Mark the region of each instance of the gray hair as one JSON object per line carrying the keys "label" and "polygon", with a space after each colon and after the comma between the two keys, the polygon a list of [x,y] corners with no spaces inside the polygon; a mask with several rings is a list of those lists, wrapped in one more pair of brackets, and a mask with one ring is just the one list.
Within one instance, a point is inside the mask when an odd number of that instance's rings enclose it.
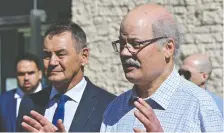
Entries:
{"label": "gray hair", "polygon": [[[168,37],[168,39],[170,38],[174,40],[175,48],[174,52],[174,56],[175,58],[179,57],[180,50],[180,46],[182,42],[182,35],[179,29],[177,24],[172,20],[169,20],[171,19],[164,17],[162,17],[158,19],[152,24],[152,27],[153,37],[157,38],[158,37]],[[166,43],[167,43],[168,40],[166,39],[160,39],[162,40],[158,40],[157,43],[158,44],[162,46]]]}
{"label": "gray hair", "polygon": [[54,23],[48,27],[48,28],[45,33],[44,38],[48,36],[50,37],[50,38],[54,36],[62,33],[67,31],[72,33],[73,40],[74,39],[77,43],[77,45],[75,45],[76,50],[80,51],[83,48],[87,47],[87,44],[86,35],[82,28],[77,24],[73,22],[67,21],[69,22],[58,22]]}

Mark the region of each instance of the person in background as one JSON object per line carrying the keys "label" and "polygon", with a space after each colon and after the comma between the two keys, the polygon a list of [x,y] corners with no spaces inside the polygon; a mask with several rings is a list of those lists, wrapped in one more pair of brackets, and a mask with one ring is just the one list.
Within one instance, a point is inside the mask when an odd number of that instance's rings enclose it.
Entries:
{"label": "person in background", "polygon": [[52,86],[49,87],[40,92],[23,98],[21,105],[17,123],[17,131],[42,132],[53,132],[57,131],[64,132],[99,132],[104,111],[109,104],[116,96],[96,86],[86,77],[84,77],[84,66],[88,63],[89,51],[87,47],[86,37],[85,33],[80,26],[72,22],[60,22],[51,25],[47,30],[44,37],[43,60],[45,70],[45,74]]}
{"label": "person in background", "polygon": [[119,53],[126,79],[130,82],[134,84],[132,89],[118,96],[108,107],[104,114],[103,122],[101,128],[101,132],[183,132],[214,132],[223,131],[223,119],[219,110],[208,93],[202,90],[201,88],[181,77],[174,66],[174,60],[178,53],[181,43],[180,38],[181,34],[173,17],[164,7],[154,4],[145,4],[137,7],[130,11],[124,18],[121,23],[119,40],[112,42],[114,50]]}
{"label": "person in background", "polygon": [[0,95],[0,131],[3,132],[15,132],[16,126],[16,118],[17,118],[21,100],[25,95],[38,92],[38,91],[42,90],[42,86],[41,81],[42,77],[42,73],[39,58],[35,55],[30,53],[26,53],[24,54],[19,56],[16,60],[15,66],[16,70],[16,77],[18,85],[18,88],[12,90],[4,93]]}
{"label": "person in background", "polygon": [[207,82],[209,79],[212,72],[212,64],[210,60],[206,55],[199,53],[195,53],[185,58],[182,65],[179,70],[179,74],[184,76],[186,79],[191,81],[200,87],[208,92],[212,97],[216,103],[218,107],[222,114],[223,116],[223,99],[220,97],[211,92],[207,87]]}

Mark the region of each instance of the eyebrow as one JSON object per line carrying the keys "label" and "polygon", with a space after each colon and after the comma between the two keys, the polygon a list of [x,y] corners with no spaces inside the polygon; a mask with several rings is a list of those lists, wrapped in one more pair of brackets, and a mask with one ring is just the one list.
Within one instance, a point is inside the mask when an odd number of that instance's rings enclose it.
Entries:
{"label": "eyebrow", "polygon": [[[63,48],[56,51],[52,51],[56,53],[65,52],[63,51],[67,52],[67,50]],[[52,52],[46,49],[43,49],[43,52]]]}
{"label": "eyebrow", "polygon": [[66,52],[68,51],[65,49],[61,49],[56,51],[55,52],[55,53]]}
{"label": "eyebrow", "polygon": [[[140,42],[141,40],[139,37],[135,36],[130,36],[125,38],[127,38],[127,40],[128,40]],[[122,36],[117,37],[120,39],[125,39],[123,38],[122,37]]]}
{"label": "eyebrow", "polygon": [[17,72],[19,71],[15,72],[18,74],[22,74],[29,73],[30,74],[31,73],[35,73],[37,71],[34,70],[30,70],[32,71],[24,71],[26,72],[22,71],[24,72]]}

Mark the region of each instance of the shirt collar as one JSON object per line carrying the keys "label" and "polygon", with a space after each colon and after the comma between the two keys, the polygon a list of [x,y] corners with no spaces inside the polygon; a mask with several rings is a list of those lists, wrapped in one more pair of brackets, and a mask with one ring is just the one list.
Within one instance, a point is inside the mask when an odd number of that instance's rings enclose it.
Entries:
{"label": "shirt collar", "polygon": [[16,90],[16,92],[14,96],[15,99],[20,98],[22,98],[24,95],[23,90],[22,92],[21,88],[18,87]]}
{"label": "shirt collar", "polygon": [[[66,95],[74,101],[78,103],[80,102],[82,96],[84,91],[87,84],[87,82],[84,77],[83,77],[81,81],[75,86],[72,88],[67,92],[64,94]],[[50,100],[55,97],[55,95],[59,94],[59,93],[53,85],[50,95]]]}
{"label": "shirt collar", "polygon": [[[174,66],[174,68],[171,73],[167,78],[154,93],[154,94],[147,98],[143,99],[144,100],[147,102],[152,103],[153,101],[154,105],[156,103],[164,109],[167,109],[168,105],[169,105],[170,99],[178,86],[180,81],[180,77],[177,71]],[[132,92],[130,94],[129,98],[129,102],[133,103],[133,102],[138,96],[135,89],[136,89],[135,86],[132,88]]]}
{"label": "shirt collar", "polygon": [[36,93],[42,90],[42,84],[40,82],[37,88],[34,92],[35,93]]}
{"label": "shirt collar", "polygon": [[[21,98],[25,95],[21,88],[18,87],[16,90],[16,92],[14,96],[15,99],[20,98]],[[39,92],[41,89],[42,91],[42,86],[40,82],[39,82],[38,86],[35,90],[34,93]]]}

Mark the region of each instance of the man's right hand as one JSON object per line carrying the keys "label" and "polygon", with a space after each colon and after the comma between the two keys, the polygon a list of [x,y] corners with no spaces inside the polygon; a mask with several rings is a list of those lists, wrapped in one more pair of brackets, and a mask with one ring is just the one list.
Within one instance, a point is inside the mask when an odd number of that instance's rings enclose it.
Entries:
{"label": "man's right hand", "polygon": [[57,127],[54,125],[46,118],[37,112],[32,110],[30,113],[33,118],[32,118],[28,116],[24,116],[23,118],[23,122],[21,124],[24,129],[29,132],[57,132],[55,131],[60,132],[65,132],[65,128],[63,124],[61,119],[60,118],[57,122]]}

